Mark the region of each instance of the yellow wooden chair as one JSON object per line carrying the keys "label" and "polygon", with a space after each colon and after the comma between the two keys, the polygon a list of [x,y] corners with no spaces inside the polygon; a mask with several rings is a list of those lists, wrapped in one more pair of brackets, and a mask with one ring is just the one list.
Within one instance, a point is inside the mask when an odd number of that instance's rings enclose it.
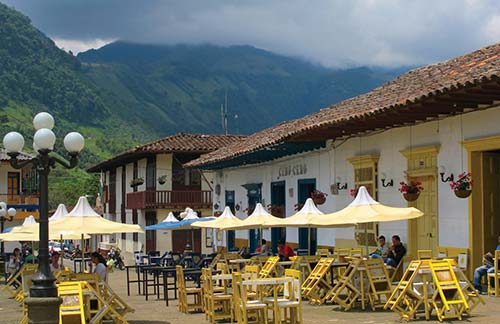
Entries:
{"label": "yellow wooden chair", "polygon": [[[378,307],[383,307],[385,303],[389,298],[392,293],[392,283],[385,265],[382,259],[372,259],[364,261],[364,265],[366,269],[367,278],[370,286],[370,290],[369,297],[372,310],[374,310]],[[382,304],[382,297],[385,297],[385,299]]]}
{"label": "yellow wooden chair", "polygon": [[499,267],[500,257],[500,250],[496,250],[494,256],[493,260],[494,264],[494,271],[491,273],[487,273],[488,288],[487,292],[489,296],[496,296],[496,297],[500,296],[500,271]]}
{"label": "yellow wooden chair", "polygon": [[[301,293],[301,275],[300,271],[291,269],[285,269],[285,277],[293,278],[293,281],[285,284],[284,293],[284,300],[278,302],[278,309],[284,309],[285,316],[283,318],[286,322],[291,323],[295,323],[302,324],[303,322],[302,302]],[[289,316],[287,318],[287,314],[286,310],[290,310],[288,311]]]}
{"label": "yellow wooden chair", "polygon": [[417,253],[417,258],[420,260],[429,260],[433,258],[432,254],[432,250],[418,250]]}
{"label": "yellow wooden chair", "polygon": [[[36,271],[39,265],[35,264],[24,264],[16,273],[11,275],[8,279],[7,277],[6,283],[4,287],[3,286],[1,290],[9,292],[12,296],[14,298],[19,295],[22,291],[22,276],[24,271]],[[16,300],[20,302],[19,297]]]}
{"label": "yellow wooden chair", "polygon": [[468,314],[471,315],[471,311],[479,304],[485,304],[484,300],[469,280],[463,271],[460,270],[457,263],[454,259],[449,259],[451,263],[455,270],[455,273],[459,282],[460,286],[461,287],[466,300],[469,306]]}
{"label": "yellow wooden chair", "polygon": [[75,318],[79,318],[79,322],[82,324],[86,324],[86,320],[84,303],[82,283],[80,282],[64,282],[58,284],[58,295],[63,301],[60,307],[60,314],[59,316],[61,324],[65,323],[67,320],[73,322],[71,319],[77,317]]}
{"label": "yellow wooden chair", "polygon": [[440,259],[448,257],[448,252],[446,247],[442,247],[440,245],[437,249],[437,255],[438,259]]}
{"label": "yellow wooden chair", "polygon": [[418,272],[422,261],[411,261],[409,265],[398,284],[385,304],[384,309],[389,309],[399,313],[401,319],[409,320],[414,319],[417,311],[424,301],[421,295],[413,289],[414,282],[418,275]]}
{"label": "yellow wooden chair", "polygon": [[357,270],[361,263],[361,259],[354,258],[350,263],[343,274],[336,283],[334,287],[332,287],[325,297],[325,299],[337,304],[345,310],[351,309],[357,299],[361,296],[361,292],[356,286],[354,282],[354,277],[357,272]]}
{"label": "yellow wooden chair", "polygon": [[310,302],[318,304],[323,304],[325,300],[325,296],[332,288],[328,281],[326,277],[330,269],[333,262],[335,258],[331,257],[329,258],[321,258],[315,267],[310,274],[302,284],[301,289],[301,293],[303,297],[309,299]]}
{"label": "yellow wooden chair", "polygon": [[276,266],[279,261],[279,257],[277,256],[272,256],[268,258],[266,262],[260,270],[259,273],[259,278],[267,278],[271,277],[275,274],[275,270]]}
{"label": "yellow wooden chair", "polygon": [[330,257],[331,255],[328,249],[326,248],[318,248],[316,254],[320,257]]}
{"label": "yellow wooden chair", "polygon": [[437,314],[439,321],[456,318],[460,320],[462,319],[462,314],[467,311],[469,307],[459,283],[457,279],[450,260],[444,260],[442,261],[430,261],[429,263],[433,278],[435,289],[431,302]]}
{"label": "yellow wooden chair", "polygon": [[207,268],[202,269],[203,281],[202,291],[203,289],[204,310],[208,321],[213,324],[218,320],[226,319],[230,319],[232,323],[234,317],[233,315],[232,298],[232,294],[222,293],[218,293],[214,291],[215,286],[213,281],[211,269]]}
{"label": "yellow wooden chair", "polygon": [[349,251],[349,257],[353,257],[360,258],[363,256],[363,249],[361,248],[351,248]]}
{"label": "yellow wooden chair", "polygon": [[[202,296],[201,288],[186,287],[185,278],[182,266],[178,265],[176,267],[176,274],[179,296],[179,310],[184,313],[188,313],[191,311],[203,311]],[[189,301],[189,297],[192,297],[192,302]]]}
{"label": "yellow wooden chair", "polygon": [[98,324],[105,320],[110,320],[117,324],[128,324],[123,315],[121,314],[119,309],[117,309],[116,304],[110,303],[106,300],[99,290],[96,290],[94,286],[90,284],[87,281],[81,282],[84,295],[84,299],[86,302],[85,295],[91,294],[96,300],[99,306],[98,311],[94,314],[92,316],[88,322],[90,324]]}
{"label": "yellow wooden chair", "polygon": [[236,319],[238,324],[249,324],[248,318],[252,317],[256,319],[256,323],[268,323],[268,306],[264,302],[257,300],[250,300],[248,299],[245,286],[243,286],[241,274],[238,272],[232,273],[233,281],[232,280],[233,287],[234,309]]}

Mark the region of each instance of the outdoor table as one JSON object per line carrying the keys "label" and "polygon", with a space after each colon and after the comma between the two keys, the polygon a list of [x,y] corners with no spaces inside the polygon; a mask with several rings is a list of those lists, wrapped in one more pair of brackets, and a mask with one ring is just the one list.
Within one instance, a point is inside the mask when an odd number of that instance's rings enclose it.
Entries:
{"label": "outdoor table", "polygon": [[266,286],[273,286],[273,317],[274,323],[281,323],[279,307],[278,306],[278,302],[279,286],[284,285],[293,281],[294,279],[290,277],[281,277],[279,278],[266,278],[245,280],[242,282],[243,286],[255,286],[259,288],[258,291],[259,299],[263,301],[263,288]]}
{"label": "outdoor table", "polygon": [[228,261],[230,262],[228,263],[237,264],[248,264],[252,262],[252,260],[250,259],[233,259]]}
{"label": "outdoor table", "polygon": [[[164,267],[156,265],[151,265],[147,266],[142,266],[143,272],[143,289],[145,297],[145,300],[148,300],[149,294],[149,290],[148,288],[152,286],[153,288],[153,293],[156,294],[158,299],[160,298],[160,288],[159,290],[160,282],[160,274],[161,274]],[[150,272],[154,276],[151,280],[147,277]],[[151,284],[148,282],[152,281],[153,283]]]}
{"label": "outdoor table", "polygon": [[[75,258],[73,259],[74,265],[74,271],[75,273],[80,272],[82,272],[82,270],[84,267],[82,263],[82,258]],[[89,268],[90,267],[91,259],[89,258],[85,258],[84,261],[85,263],[89,264]],[[79,271],[77,271],[77,263],[79,266]]]}
{"label": "outdoor table", "polygon": [[[133,283],[137,283],[138,291],[139,296],[141,293],[140,285],[141,281],[140,276],[139,265],[135,264],[136,265],[131,265],[125,266],[126,271],[127,287],[127,295],[130,296],[130,284]],[[130,277],[129,271],[132,267],[135,271],[137,275],[137,279],[135,280],[131,280]]]}

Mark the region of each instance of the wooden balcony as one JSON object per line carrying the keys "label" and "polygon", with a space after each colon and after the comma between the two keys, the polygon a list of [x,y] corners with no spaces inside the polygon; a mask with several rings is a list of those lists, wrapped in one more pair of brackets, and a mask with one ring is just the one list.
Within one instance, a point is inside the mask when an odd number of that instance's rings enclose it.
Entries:
{"label": "wooden balcony", "polygon": [[160,190],[157,191],[153,190],[148,190],[130,193],[127,193],[126,204],[126,209],[146,209],[169,208],[184,208],[188,207],[195,208],[212,208],[212,191],[201,190],[193,191],[184,191],[178,190],[174,191]]}
{"label": "wooden balcony", "polygon": [[20,194],[16,195],[8,194],[4,194],[0,193],[0,201],[2,201],[7,203],[9,207],[20,208],[38,208],[39,202],[39,198],[38,194]]}

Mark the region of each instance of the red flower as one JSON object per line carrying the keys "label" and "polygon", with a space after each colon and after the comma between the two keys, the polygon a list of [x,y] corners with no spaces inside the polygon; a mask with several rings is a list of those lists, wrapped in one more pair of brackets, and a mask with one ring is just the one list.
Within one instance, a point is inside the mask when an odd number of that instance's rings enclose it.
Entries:
{"label": "red flower", "polygon": [[468,190],[472,190],[473,183],[472,174],[469,172],[464,172],[460,174],[459,173],[458,179],[459,180],[450,182],[450,186],[452,190],[457,191]]}
{"label": "red flower", "polygon": [[422,183],[419,181],[411,181],[408,183],[401,181],[399,191],[404,194],[408,193],[411,194],[416,194],[420,193],[425,189],[422,187]]}

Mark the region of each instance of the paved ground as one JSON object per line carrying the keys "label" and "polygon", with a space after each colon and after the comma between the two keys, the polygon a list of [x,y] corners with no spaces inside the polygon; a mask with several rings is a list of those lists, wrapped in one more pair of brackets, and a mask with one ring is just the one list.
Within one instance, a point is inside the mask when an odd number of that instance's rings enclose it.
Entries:
{"label": "paved ground", "polygon": [[[125,272],[118,271],[110,274],[110,283],[113,289],[122,296],[124,296],[130,305],[135,308],[136,312],[126,317],[131,324],[166,324],[207,323],[203,314],[192,314],[186,315],[177,311],[177,302],[173,301],[168,308],[165,306],[165,302],[157,300],[153,297],[149,301],[145,301],[144,296],[138,296],[132,292],[132,296],[128,297],[126,295]],[[401,323],[397,314],[389,311],[377,311],[377,312],[357,310],[346,312],[337,311],[335,306],[328,305],[324,306],[312,306],[304,302],[304,323],[351,323],[364,324],[387,323]],[[500,323],[500,298],[489,297],[484,296],[487,305],[480,305],[475,309],[472,317],[466,318],[461,322],[484,323]],[[0,292],[0,323],[4,324],[18,324],[21,318],[21,308],[19,304],[11,299],[6,292]],[[433,321],[427,322],[423,319],[417,320],[412,322],[431,323],[439,323],[434,316]],[[453,321],[458,323],[461,321]]]}

